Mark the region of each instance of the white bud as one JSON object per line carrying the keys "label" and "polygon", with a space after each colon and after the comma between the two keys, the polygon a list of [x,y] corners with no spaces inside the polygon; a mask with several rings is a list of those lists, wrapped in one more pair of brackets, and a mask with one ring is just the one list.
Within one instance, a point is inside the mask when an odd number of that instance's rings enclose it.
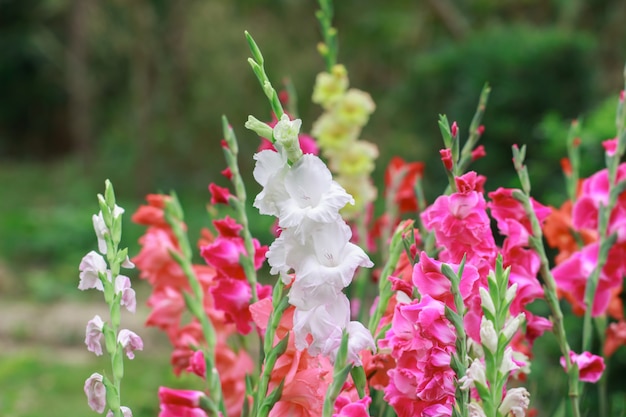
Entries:
{"label": "white bud", "polygon": [[511,372],[520,369],[520,367],[513,359],[513,350],[511,347],[507,347],[504,352],[502,362],[500,367],[500,371],[503,375],[507,375]]}
{"label": "white bud", "polygon": [[469,417],[486,417],[486,415],[484,411],[481,406],[477,403],[471,403],[468,405]]}
{"label": "white bud", "polygon": [[489,311],[494,317],[496,313],[495,311],[495,307],[492,299],[487,289],[483,287],[479,287],[479,291],[482,304],[482,307],[488,311]]}
{"label": "white bud", "polygon": [[505,297],[505,303],[508,304],[513,300],[517,292],[518,285],[519,284],[515,283],[509,287],[506,292]]}
{"label": "white bud", "polygon": [[250,130],[254,131],[257,135],[271,140],[273,131],[271,127],[267,124],[257,119],[253,115],[249,115],[246,124],[245,122],[245,127]]}
{"label": "white bud", "polygon": [[483,346],[493,353],[495,353],[497,349],[498,345],[498,337],[495,330],[494,324],[484,316],[483,316],[481,320],[480,331],[481,342]]}
{"label": "white bud", "polygon": [[475,384],[478,383],[487,388],[487,384],[485,372],[485,365],[479,360],[481,359],[476,358],[467,370],[466,375],[459,379],[460,388],[463,390],[467,390],[471,387],[475,387]]}
{"label": "white bud", "polygon": [[524,417],[530,402],[530,394],[525,388],[522,387],[518,388],[512,388],[508,390],[505,397],[498,410],[502,415],[508,415],[508,413],[512,413],[516,417]]}
{"label": "white bud", "polygon": [[525,315],[523,312],[512,318],[509,318],[505,324],[503,331],[507,341],[511,339],[525,319]]}

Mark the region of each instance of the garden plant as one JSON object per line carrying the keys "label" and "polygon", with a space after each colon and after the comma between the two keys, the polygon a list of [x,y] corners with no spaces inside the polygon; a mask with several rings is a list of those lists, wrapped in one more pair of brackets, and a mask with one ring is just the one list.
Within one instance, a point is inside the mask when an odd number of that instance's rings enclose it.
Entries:
{"label": "garden plant", "polygon": [[[626,150],[626,111],[624,89],[616,94],[615,136],[602,142],[607,167],[583,179],[580,175],[580,123],[572,122],[562,166],[569,199],[556,209],[533,199],[524,145],[513,146],[511,167],[519,176],[519,188],[500,188],[485,193],[484,181],[499,182],[472,170],[472,162],[489,156],[489,144],[478,144],[486,128],[481,124],[491,89],[485,84],[472,123],[464,127],[439,115],[438,124],[444,141],[438,156],[449,185],[431,203],[424,198],[424,164],[394,157],[386,168],[384,186],[377,189],[372,177],[378,152],[376,145],[359,138],[376,106],[368,93],[350,85],[349,70],[340,63],[331,0],[321,0],[318,15],[323,40],[317,46],[326,68],[316,76],[312,99],[322,113],[305,135],[290,85],[277,89],[265,70],[263,53],[249,32],[244,34],[252,52],[249,64],[269,102],[268,116],[250,116],[244,126],[261,137],[255,155],[240,155],[234,126],[223,116],[224,176],[231,185],[209,184],[212,228],[203,230],[197,246],[190,242],[182,208],[175,194],[150,194],[131,220],[146,227],[139,254],[133,255],[121,247],[123,209],[117,206],[112,184],[107,181],[93,221],[99,247],[81,261],[79,290],[101,290],[110,309],[110,317],[93,316],[87,325],[85,342],[89,351],[110,356],[111,370],[93,373],[84,383],[88,404],[94,411],[116,417],[132,416],[132,398],[124,397],[124,384],[132,384],[132,375],[124,375],[124,355],[130,360],[144,346],[139,334],[122,326],[119,309],[136,310],[136,295],[121,268],[138,268],[139,277],[150,284],[148,325],[164,331],[172,344],[171,364],[175,373],[196,375],[198,383],[186,389],[159,388],[160,417],[207,416],[322,416],[326,417],[403,416],[515,417],[538,415],[605,416],[626,414],[624,394],[615,393],[607,382],[612,356],[626,346],[626,325],[622,295],[626,263],[626,165],[620,162]],[[546,411],[535,407],[528,382],[533,372],[556,372],[567,387]],[[536,340],[553,336],[561,359],[549,364],[551,371],[534,369]],[[249,230],[250,209],[274,218],[274,241],[260,242]],[[239,158],[254,158],[253,178],[262,189],[252,200],[246,193],[252,179],[239,173]]]}

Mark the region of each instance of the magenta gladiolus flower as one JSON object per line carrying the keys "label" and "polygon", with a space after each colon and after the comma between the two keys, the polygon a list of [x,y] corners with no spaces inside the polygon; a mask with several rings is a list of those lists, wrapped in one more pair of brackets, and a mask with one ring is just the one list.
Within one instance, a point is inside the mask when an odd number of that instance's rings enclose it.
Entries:
{"label": "magenta gladiolus flower", "polygon": [[[569,352],[570,360],[578,366],[579,372],[579,379],[582,381],[594,383],[600,379],[605,368],[605,364],[603,358],[586,351],[579,355],[571,351]],[[561,357],[560,362],[565,369],[566,363],[565,358]]]}
{"label": "magenta gladiolus flower", "polygon": [[368,409],[370,402],[371,404],[371,399],[368,395],[352,403],[347,397],[343,396],[338,397],[335,403],[335,407],[336,413],[333,414],[333,417],[369,417],[370,415]]}
{"label": "magenta gladiolus flower", "polygon": [[159,417],[207,417],[205,411],[200,408],[200,399],[206,396],[204,392],[193,390],[182,390],[172,389],[165,387],[160,387],[158,392],[160,403],[160,410]]}

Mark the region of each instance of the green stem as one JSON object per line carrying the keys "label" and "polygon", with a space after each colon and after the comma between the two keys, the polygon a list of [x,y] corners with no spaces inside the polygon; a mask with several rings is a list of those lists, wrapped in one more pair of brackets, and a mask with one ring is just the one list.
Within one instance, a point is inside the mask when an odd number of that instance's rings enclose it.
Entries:
{"label": "green stem", "polygon": [[566,362],[566,371],[568,375],[569,396],[573,414],[574,417],[580,417],[579,402],[579,392],[578,369],[575,363],[570,360],[569,354],[571,350],[568,343],[563,318],[563,314],[559,303],[557,285],[551,272],[549,263],[543,243],[543,237],[540,223],[530,201],[530,197],[519,190],[515,190],[512,196],[523,205],[525,212],[531,223],[532,233],[532,237],[528,240],[531,246],[540,258],[540,274],[543,279],[543,285],[545,298],[552,314],[553,330],[560,348],[562,354]]}
{"label": "green stem", "polygon": [[257,286],[257,276],[254,264],[255,256],[255,250],[253,238],[249,226],[249,222],[246,211],[246,207],[247,195],[244,182],[239,169],[238,162],[238,151],[237,140],[233,130],[230,126],[226,117],[222,117],[223,134],[228,146],[224,151],[228,166],[231,172],[231,180],[234,186],[237,198],[230,201],[231,205],[236,210],[236,217],[238,221],[242,226],[241,234],[244,241],[244,246],[247,256],[241,256],[240,261],[251,289],[252,296],[250,302],[251,304],[258,301]]}
{"label": "green stem", "polygon": [[191,295],[184,294],[187,305],[191,313],[200,323],[207,346],[204,352],[206,367],[206,378],[209,389],[209,394],[213,403],[217,404],[221,413],[226,416],[226,409],[222,393],[220,376],[215,364],[216,333],[212,323],[204,311],[204,292],[192,266],[192,252],[187,234],[184,229],[182,209],[175,194],[166,202],[165,217],[177,240],[181,251],[169,251],[172,258],[179,264],[185,275],[192,291]]}
{"label": "green stem", "polygon": [[413,224],[405,225],[401,224],[396,230],[392,237],[390,245],[390,251],[388,259],[379,278],[379,299],[374,314],[371,316],[368,327],[371,333],[377,338],[376,332],[385,311],[393,293],[391,289],[391,283],[388,278],[393,272],[401,254],[404,249],[403,242],[403,235]]}

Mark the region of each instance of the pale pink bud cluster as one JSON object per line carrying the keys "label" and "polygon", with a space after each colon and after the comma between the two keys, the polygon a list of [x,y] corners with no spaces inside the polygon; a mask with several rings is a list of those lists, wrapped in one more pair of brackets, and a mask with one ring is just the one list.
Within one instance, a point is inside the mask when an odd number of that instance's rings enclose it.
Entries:
{"label": "pale pink bud cluster", "polygon": [[[280,142],[275,142],[278,152],[263,150],[254,156],[256,163],[253,177],[264,187],[253,203],[261,213],[276,216],[281,233],[271,246],[267,254],[272,274],[279,274],[284,282],[291,285],[289,301],[295,308],[293,329],[297,349],[307,348],[312,355],[322,354],[333,359],[339,348],[343,331],[347,331],[349,335],[349,360],[360,365],[358,353],[365,348],[374,349],[373,337],[360,322],[350,322],[350,307],[348,299],[342,290],[349,285],[358,267],[370,267],[374,265],[363,250],[350,242],[351,231],[338,212],[348,203],[354,203],[353,198],[335,181],[326,165],[316,155],[306,154],[289,164],[287,153]],[[290,123],[291,127],[300,125],[282,118],[274,128],[274,134],[284,131],[283,123]],[[298,132],[290,132],[294,137]]]}

